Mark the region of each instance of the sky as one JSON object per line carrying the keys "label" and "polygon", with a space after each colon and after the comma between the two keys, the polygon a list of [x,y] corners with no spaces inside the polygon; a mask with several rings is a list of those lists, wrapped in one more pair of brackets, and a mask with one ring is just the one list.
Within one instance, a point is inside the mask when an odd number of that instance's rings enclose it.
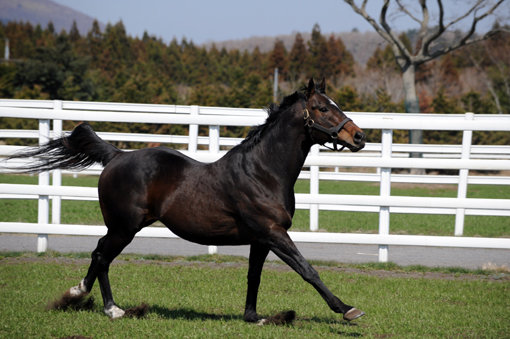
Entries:
{"label": "sky", "polygon": [[[315,23],[319,24],[322,33],[350,32],[354,29],[361,31],[373,31],[372,27],[360,16],[353,11],[343,0],[258,0],[252,1],[236,0],[73,0],[53,0],[97,19],[101,22],[115,24],[121,19],[129,35],[142,37],[144,32],[168,42],[174,38],[191,40],[197,44],[209,42],[248,38],[255,36],[273,36],[298,32],[311,32]],[[389,20],[399,31],[417,27],[416,23],[400,15],[392,15]],[[446,5],[455,13],[471,0],[446,0]],[[369,1],[369,9],[378,9],[382,0]],[[510,7],[507,3],[502,11],[510,13]]]}

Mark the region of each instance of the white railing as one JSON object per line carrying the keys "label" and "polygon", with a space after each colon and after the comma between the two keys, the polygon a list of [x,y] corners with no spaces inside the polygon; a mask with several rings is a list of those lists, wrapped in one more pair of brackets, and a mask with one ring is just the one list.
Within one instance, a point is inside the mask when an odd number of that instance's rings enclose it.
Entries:
{"label": "white railing", "polygon": [[[346,112],[361,128],[382,130],[381,143],[368,144],[363,151],[356,153],[345,152],[333,153],[319,146],[313,146],[300,178],[310,180],[310,194],[296,194],[296,208],[310,210],[310,231],[319,230],[319,210],[379,212],[379,234],[357,234],[314,232],[289,232],[294,241],[327,243],[379,244],[379,261],[388,261],[388,245],[471,247],[510,249],[510,238],[477,238],[463,237],[464,215],[483,215],[510,216],[510,199],[478,199],[466,198],[467,186],[479,184],[510,185],[510,177],[497,175],[469,176],[469,170],[510,170],[510,146],[471,145],[473,131],[510,131],[510,115],[369,113]],[[189,125],[189,135],[157,135],[98,132],[100,137],[109,141],[127,141],[183,144],[183,153],[201,161],[212,162],[224,155],[227,148],[239,143],[241,139],[221,137],[219,126],[250,126],[262,123],[267,115],[263,110],[189,106],[17,100],[0,100],[0,117],[39,119],[39,130],[0,130],[0,138],[37,138],[42,143],[62,134],[62,120],[176,124]],[[101,235],[106,233],[106,226],[75,225],[60,224],[60,199],[97,200],[97,188],[61,186],[61,170],[52,171],[53,185],[49,186],[49,173],[39,174],[39,185],[22,185],[0,184],[0,198],[38,199],[38,223],[0,222],[0,232],[31,233],[39,234],[37,251],[46,251],[48,234]],[[390,235],[390,213],[451,214],[457,216],[452,229],[454,237],[440,236]],[[394,129],[447,130],[463,131],[462,145],[420,145],[392,144],[392,134]],[[439,184],[456,184],[458,188],[457,198],[407,197],[391,196],[391,182]],[[364,195],[319,194],[319,180],[367,181],[380,183],[380,194],[376,196]],[[412,175],[391,173],[394,168],[426,168],[459,170],[459,175]],[[147,227],[136,235],[148,237],[177,237],[165,228]],[[23,147],[0,145],[0,156],[7,156]],[[209,136],[199,136],[198,125],[209,125]],[[357,173],[352,168],[376,168],[375,173]],[[82,173],[99,174],[102,167],[94,166]],[[423,158],[409,158],[411,152],[423,153]],[[52,221],[49,223],[49,202],[52,198]],[[217,249],[213,245],[208,251],[213,254]],[[347,173],[341,169],[351,168]],[[53,131],[49,128],[53,120]]]}

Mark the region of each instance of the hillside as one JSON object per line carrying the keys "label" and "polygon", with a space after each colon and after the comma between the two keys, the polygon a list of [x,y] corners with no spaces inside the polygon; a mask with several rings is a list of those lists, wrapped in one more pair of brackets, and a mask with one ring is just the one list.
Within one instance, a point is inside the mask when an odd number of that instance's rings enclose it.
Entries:
{"label": "hillside", "polygon": [[[72,25],[73,21],[76,21],[79,30],[81,34],[85,34],[91,29],[94,18],[65,6],[56,3],[50,0],[0,0],[0,21],[4,23],[11,21],[16,21],[29,22],[34,26],[38,24],[45,28],[51,20],[57,33],[63,30],[69,31]],[[104,29],[104,24],[99,25]]]}
{"label": "hillside", "polygon": [[[91,29],[94,18],[50,0],[0,0],[0,20],[4,24],[10,21],[30,22],[34,26],[38,24],[45,28],[51,20],[57,33],[63,30],[69,31],[72,25],[73,21],[76,21],[80,34],[85,35]],[[383,40],[376,32],[346,32],[344,33],[335,33],[336,36],[340,36],[349,52],[351,52],[354,58],[359,64],[364,65],[377,47],[385,43]],[[207,48],[214,44],[220,49],[224,47],[228,50],[236,49],[252,51],[257,45],[262,53],[272,51],[276,39],[282,40],[287,50],[290,51],[294,42],[296,33],[286,35],[253,37],[243,39],[214,42],[209,42],[204,44]],[[301,33],[306,42],[310,37],[310,32]],[[105,25],[100,22],[100,27],[104,31]]]}

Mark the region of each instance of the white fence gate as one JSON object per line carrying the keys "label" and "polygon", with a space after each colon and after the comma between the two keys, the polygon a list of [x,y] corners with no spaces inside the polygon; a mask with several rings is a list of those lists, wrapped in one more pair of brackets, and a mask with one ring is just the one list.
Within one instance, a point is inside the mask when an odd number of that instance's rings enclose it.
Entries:
{"label": "white fence gate", "polygon": [[[484,170],[493,171],[510,170],[510,145],[472,145],[472,131],[510,131],[510,115],[452,114],[418,114],[345,112],[361,128],[382,130],[381,143],[368,143],[363,151],[356,153],[344,152],[334,153],[318,146],[313,147],[299,178],[310,180],[310,194],[296,194],[296,208],[310,210],[310,231],[319,230],[319,210],[379,212],[379,234],[308,232],[289,232],[292,239],[298,242],[367,244],[379,244],[379,261],[388,262],[388,246],[395,245],[487,248],[510,249],[510,238],[463,237],[464,215],[510,216],[510,199],[482,199],[466,198],[467,184],[510,185],[510,177],[498,175],[471,176],[469,170]],[[189,125],[189,135],[163,135],[108,133],[98,133],[101,138],[110,141],[128,141],[183,144],[188,148],[182,152],[200,161],[211,162],[223,156],[228,148],[239,143],[241,139],[220,137],[220,126],[251,126],[265,122],[266,113],[259,109],[247,109],[189,106],[22,100],[0,100],[0,117],[39,119],[39,130],[0,130],[0,138],[37,138],[43,143],[62,134],[62,120],[175,124]],[[97,200],[97,188],[61,186],[61,170],[52,171],[53,181],[51,187],[49,173],[40,173],[38,185],[0,184],[0,198],[38,199],[38,223],[0,222],[0,233],[27,233],[38,234],[37,251],[41,252],[47,249],[48,234],[87,235],[105,235],[106,226],[60,224],[60,199]],[[452,231],[453,236],[390,235],[390,213],[451,214],[456,216]],[[463,131],[462,145],[424,145],[392,144],[393,130],[426,130]],[[391,182],[438,184],[457,184],[458,190],[457,198],[391,196]],[[363,195],[319,194],[319,180],[367,181],[380,183],[380,195]],[[458,170],[458,175],[416,175],[391,173],[394,168],[403,169],[420,168]],[[136,235],[146,237],[178,237],[165,228],[146,227]],[[23,147],[0,145],[0,156],[7,156]],[[198,125],[209,125],[209,136],[199,136]],[[377,168],[375,173],[354,172],[352,168]],[[94,166],[82,172],[89,174],[99,174],[102,167]],[[423,158],[409,158],[411,152],[421,153]],[[49,215],[50,198],[52,202],[52,219],[50,224]],[[210,245],[208,253],[215,253],[217,248]],[[338,169],[350,168],[348,172]],[[6,172],[4,164],[0,170]]]}

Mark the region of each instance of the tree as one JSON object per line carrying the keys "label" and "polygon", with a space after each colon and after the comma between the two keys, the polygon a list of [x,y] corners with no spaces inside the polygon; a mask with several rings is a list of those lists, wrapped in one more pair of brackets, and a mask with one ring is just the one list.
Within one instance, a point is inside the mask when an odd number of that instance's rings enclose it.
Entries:
{"label": "tree", "polygon": [[[388,16],[390,9],[390,0],[383,0],[378,23],[367,11],[367,0],[363,0],[360,6],[353,0],[344,0],[358,14],[368,21],[382,38],[386,40],[391,47],[394,57],[401,71],[405,97],[405,104],[406,112],[416,113],[420,111],[417,93],[415,84],[417,67],[440,56],[447,54],[461,47],[473,44],[490,37],[500,30],[492,29],[482,35],[475,34],[478,24],[493,15],[495,10],[506,0],[491,1],[487,0],[477,0],[468,7],[463,13],[459,13],[449,21],[445,19],[451,15],[446,15],[442,0],[437,0],[437,9],[438,14],[434,25],[431,21],[431,13],[429,9],[427,0],[418,0],[418,12],[421,12],[421,17],[415,14],[417,12],[413,5],[405,4],[403,0],[396,0],[392,9],[395,12],[408,17],[419,25],[414,49],[407,49],[397,32],[390,27]],[[444,39],[446,32],[461,21],[465,21],[470,20],[470,28],[457,39],[450,40]],[[410,136],[411,143],[421,143],[422,137],[421,131],[417,131]]]}
{"label": "tree", "polygon": [[354,69],[354,58],[350,52],[346,48],[341,38],[340,37],[336,38],[332,33],[328,40],[327,44],[327,48],[329,63],[328,67],[330,71],[329,76],[335,86],[338,86],[338,81],[340,76],[352,74]]}
{"label": "tree", "polygon": [[269,55],[269,69],[267,73],[272,74],[274,69],[277,67],[282,78],[286,78],[288,73],[287,53],[283,41],[279,39],[276,39],[274,45],[273,49]]}
{"label": "tree", "polygon": [[303,73],[304,69],[304,65],[307,58],[308,52],[304,42],[304,40],[301,34],[297,32],[294,43],[289,54],[289,78],[292,84],[294,84],[299,80],[299,76]]}
{"label": "tree", "polygon": [[329,76],[329,71],[328,67],[329,65],[328,50],[327,41],[321,33],[319,25],[315,24],[312,30],[311,37],[308,43],[308,77],[313,77],[320,78]]}
{"label": "tree", "polygon": [[69,37],[70,41],[74,43],[80,39],[80,34],[77,25],[76,20],[75,22],[74,20],[69,33]]}
{"label": "tree", "polygon": [[[510,34],[499,34],[483,42],[483,47],[478,49],[472,48],[468,48],[465,59],[479,72],[479,81],[486,84],[488,90],[493,99],[496,110],[499,114],[510,111]],[[510,26],[506,26],[505,29],[510,29]]]}
{"label": "tree", "polygon": [[71,100],[75,99],[82,100],[90,100],[94,90],[92,84],[86,77],[86,73],[89,63],[88,58],[77,56],[73,51],[70,42],[66,35],[61,35],[57,37],[55,46],[45,46],[37,47],[35,52],[31,59],[26,59],[19,63],[19,70],[15,81],[18,87],[25,87],[24,96],[31,97],[27,93],[26,89],[30,89],[33,94],[34,90],[46,93],[50,99],[56,99]]}

